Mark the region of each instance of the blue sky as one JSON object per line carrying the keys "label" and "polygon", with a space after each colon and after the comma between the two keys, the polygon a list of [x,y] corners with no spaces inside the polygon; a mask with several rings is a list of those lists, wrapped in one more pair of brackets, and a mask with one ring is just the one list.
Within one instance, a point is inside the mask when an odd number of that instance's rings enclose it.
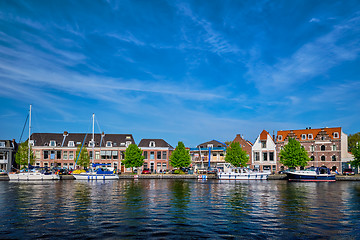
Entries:
{"label": "blue sky", "polygon": [[342,127],[344,132],[350,134],[360,131],[360,1],[286,1],[155,1],[39,1],[1,0],[0,5],[0,139],[19,139],[30,104],[33,104],[33,132],[89,132],[91,123],[91,114],[95,113],[101,131],[108,133],[132,133],[137,143],[143,138],[162,138],[174,146],[181,140],[190,147],[212,139],[223,141],[232,140],[238,133],[253,142],[263,129],[271,133],[278,130],[327,127]]}

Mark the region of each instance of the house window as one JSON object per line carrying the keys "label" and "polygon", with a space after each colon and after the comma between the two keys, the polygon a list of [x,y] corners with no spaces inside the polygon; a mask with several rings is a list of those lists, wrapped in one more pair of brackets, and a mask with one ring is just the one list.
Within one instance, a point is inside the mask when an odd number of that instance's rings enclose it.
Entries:
{"label": "house window", "polygon": [[310,147],[310,151],[313,152],[315,151],[315,149],[314,145],[311,145]]}
{"label": "house window", "polygon": [[274,152],[270,152],[269,155],[269,161],[274,161]]}
{"label": "house window", "polygon": [[74,141],[69,141],[68,143],[68,147],[74,147]]}
{"label": "house window", "polygon": [[259,161],[260,160],[259,157],[259,152],[256,152],[255,151],[254,156],[255,161]]}
{"label": "house window", "polygon": [[120,155],[121,159],[125,159],[125,151],[120,151]]}
{"label": "house window", "polygon": [[149,152],[145,151],[143,153],[144,159],[148,159],[148,154],[147,153]]}
{"label": "house window", "polygon": [[114,160],[117,160],[118,158],[118,151],[112,151],[112,156]]}
{"label": "house window", "polygon": [[56,146],[56,141],[52,140],[51,139],[49,146],[54,147]]}
{"label": "house window", "polygon": [[301,136],[302,140],[305,140],[306,138],[306,134],[302,134]]}
{"label": "house window", "polygon": [[282,135],[279,135],[278,138],[279,141],[282,141]]}
{"label": "house window", "polygon": [[69,160],[74,160],[74,152],[73,151],[69,151]]}
{"label": "house window", "polygon": [[321,147],[321,151],[325,151],[325,145],[322,145]]}
{"label": "house window", "polygon": [[111,159],[111,151],[106,151],[106,159]]}
{"label": "house window", "polygon": [[90,151],[89,153],[89,157],[92,161],[93,157],[93,151]]}
{"label": "house window", "polygon": [[43,152],[44,159],[48,159],[49,157],[49,151],[46,150],[44,151]]}
{"label": "house window", "polygon": [[167,168],[166,163],[164,163],[162,165],[164,171],[166,168]]}
{"label": "house window", "polygon": [[150,141],[149,147],[155,147],[155,142],[154,141]]}
{"label": "house window", "polygon": [[167,153],[168,152],[164,151],[162,153],[162,159],[167,159]]}
{"label": "house window", "polygon": [[131,143],[131,141],[126,141],[126,142],[125,146],[128,147]]}
{"label": "house window", "polygon": [[209,148],[213,148],[213,144],[208,144],[207,147]]}
{"label": "house window", "polygon": [[4,148],[5,146],[5,142],[0,142],[0,147]]}
{"label": "house window", "polygon": [[91,147],[95,146],[93,141],[90,141],[89,143],[89,147]]}
{"label": "house window", "polygon": [[30,145],[33,146],[34,146],[34,140],[30,140]]}
{"label": "house window", "polygon": [[106,147],[112,147],[112,142],[111,141],[107,141],[106,143]]}
{"label": "house window", "polygon": [[321,161],[325,161],[326,157],[325,159],[325,156],[321,156]]}
{"label": "house window", "polygon": [[0,160],[7,160],[7,154],[3,153],[5,152],[0,152]]}
{"label": "house window", "polygon": [[266,141],[261,141],[261,144],[262,148],[266,148]]}
{"label": "house window", "polygon": [[334,138],[339,138],[339,133],[338,132],[334,132]]}
{"label": "house window", "polygon": [[63,151],[63,159],[66,160],[68,159],[68,152],[67,151]]}
{"label": "house window", "polygon": [[263,161],[267,161],[268,160],[267,157],[267,152],[263,152]]}
{"label": "house window", "polygon": [[336,145],[332,145],[332,151],[336,151],[337,149]]}
{"label": "house window", "polygon": [[161,159],[161,151],[157,151],[157,159]]}
{"label": "house window", "polygon": [[100,153],[101,152],[97,151],[95,153],[95,159],[98,160],[100,159]]}
{"label": "house window", "polygon": [[59,151],[56,151],[57,157],[56,155],[56,159],[61,159],[61,150],[57,150]]}
{"label": "house window", "polygon": [[144,170],[146,168],[148,168],[148,164],[145,162],[143,166],[144,166]]}
{"label": "house window", "polygon": [[311,161],[314,161],[315,157],[313,156],[310,157]]}
{"label": "house window", "polygon": [[312,134],[308,134],[308,139],[313,139],[313,135]]}
{"label": "house window", "polygon": [[154,158],[154,151],[151,151],[150,154],[150,159],[153,160]]}
{"label": "house window", "polygon": [[36,150],[35,153],[35,157],[36,159],[40,159],[41,155],[39,150]]}
{"label": "house window", "polygon": [[332,157],[332,161],[336,161],[336,155],[333,155]]}

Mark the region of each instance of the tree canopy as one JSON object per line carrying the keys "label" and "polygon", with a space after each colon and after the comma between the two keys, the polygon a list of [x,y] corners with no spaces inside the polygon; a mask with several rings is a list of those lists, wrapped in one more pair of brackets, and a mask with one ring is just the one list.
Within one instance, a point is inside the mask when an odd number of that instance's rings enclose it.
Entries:
{"label": "tree canopy", "polygon": [[143,151],[135,144],[130,144],[126,150],[125,153],[125,158],[122,162],[125,166],[127,168],[131,167],[133,172],[133,167],[141,167],[144,163],[144,157],[142,154]]}
{"label": "tree canopy", "polygon": [[236,167],[244,167],[246,166],[248,161],[249,161],[249,157],[246,151],[242,150],[242,149],[239,142],[232,142],[226,151],[225,161],[229,163],[230,163]]}
{"label": "tree canopy", "polygon": [[359,144],[352,148],[352,153],[354,156],[354,160],[350,162],[351,164],[351,166],[355,167],[359,167],[360,165],[360,142]]}
{"label": "tree canopy", "polygon": [[303,148],[299,142],[292,138],[289,138],[289,140],[288,144],[284,146],[284,147],[280,152],[280,163],[290,168],[294,168],[300,166],[305,167],[310,159],[308,156],[307,151]]}
{"label": "tree canopy", "polygon": [[360,132],[353,134],[349,134],[348,139],[348,151],[352,152],[352,149],[355,148],[356,148],[357,144],[360,144]]}
{"label": "tree canopy", "polygon": [[190,158],[189,150],[186,149],[185,146],[183,142],[179,141],[177,146],[170,156],[170,165],[175,168],[186,167],[188,167],[191,163],[191,156]]}
{"label": "tree canopy", "polygon": [[[90,161],[88,152],[86,147],[85,146],[81,149],[82,144],[77,147],[76,154],[76,158],[74,159],[77,165],[81,166],[85,168],[85,167],[89,167],[89,165]],[[80,149],[81,150],[80,157],[79,155]]]}
{"label": "tree canopy", "polygon": [[[27,166],[28,164],[28,141],[21,143],[18,147],[18,149],[15,156],[15,161],[20,167],[21,169],[21,166]],[[30,164],[33,165],[34,163],[34,156],[31,145],[30,148]]]}

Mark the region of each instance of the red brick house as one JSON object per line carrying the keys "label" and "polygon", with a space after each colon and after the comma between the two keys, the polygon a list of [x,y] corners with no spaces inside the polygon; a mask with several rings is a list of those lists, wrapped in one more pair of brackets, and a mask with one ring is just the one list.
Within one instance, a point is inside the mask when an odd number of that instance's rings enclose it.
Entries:
{"label": "red brick house", "polygon": [[143,169],[146,168],[151,169],[149,170],[153,173],[157,173],[162,172],[171,168],[169,164],[169,159],[171,154],[174,149],[173,147],[164,140],[162,139],[142,139],[138,145],[139,148],[143,151],[144,161]]}

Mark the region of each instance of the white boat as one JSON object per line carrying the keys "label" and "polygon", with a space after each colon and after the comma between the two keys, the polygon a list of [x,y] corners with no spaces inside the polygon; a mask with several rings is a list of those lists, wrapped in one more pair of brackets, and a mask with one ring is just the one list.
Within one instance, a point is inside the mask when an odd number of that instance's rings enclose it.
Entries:
{"label": "white boat", "polygon": [[[10,182],[11,181],[32,181],[53,180],[60,180],[60,176],[51,172],[46,171],[42,170],[43,171],[35,170],[31,170],[33,171],[28,170],[27,172],[11,173],[8,174]],[[31,108],[32,106],[30,104],[29,117],[29,129],[28,150],[28,169],[30,166],[30,147],[31,127]]]}
{"label": "white boat", "polygon": [[329,169],[325,167],[311,167],[304,170],[291,171],[287,171],[286,173],[289,181],[319,181],[332,182],[336,181],[335,174],[331,174]]}
{"label": "white boat", "polygon": [[234,167],[229,163],[223,163],[217,165],[217,170],[218,168],[217,175],[218,179],[223,180],[267,180],[269,175],[272,173],[270,172],[263,172],[253,171],[247,168],[240,168]]}
{"label": "white boat", "polygon": [[[90,171],[76,174],[72,174],[76,180],[115,180],[119,179],[119,176],[112,170],[108,168],[109,164],[98,164],[92,163]],[[92,140],[91,138],[92,151],[94,152],[95,141],[94,140],[94,124],[95,114],[93,114],[92,119]]]}

